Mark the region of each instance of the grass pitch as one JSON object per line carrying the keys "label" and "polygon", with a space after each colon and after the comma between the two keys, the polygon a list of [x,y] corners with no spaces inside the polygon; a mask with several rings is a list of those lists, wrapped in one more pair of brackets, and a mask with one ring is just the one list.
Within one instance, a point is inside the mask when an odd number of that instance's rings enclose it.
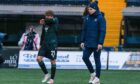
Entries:
{"label": "grass pitch", "polygon": [[[0,84],[42,84],[41,81],[43,77],[43,74],[41,70],[39,69],[0,69]],[[113,70],[115,71],[109,70],[110,71],[103,70],[101,76],[101,84],[140,84],[140,71],[123,71]],[[88,84],[89,74],[87,70],[57,70],[55,79],[55,83],[53,84]]]}

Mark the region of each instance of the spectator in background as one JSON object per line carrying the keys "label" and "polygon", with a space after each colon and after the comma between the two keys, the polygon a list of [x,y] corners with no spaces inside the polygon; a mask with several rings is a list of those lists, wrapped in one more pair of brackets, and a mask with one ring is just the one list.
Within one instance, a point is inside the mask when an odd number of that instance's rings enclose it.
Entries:
{"label": "spectator in background", "polygon": [[[84,18],[84,26],[82,32],[82,34],[81,45],[80,45],[83,50],[83,58],[82,58],[86,65],[91,75],[89,82],[89,83],[96,84],[100,84],[100,80],[101,66],[100,56],[102,47],[103,47],[104,40],[106,32],[106,23],[105,19],[99,10],[98,6],[96,2],[92,2],[94,3],[90,3],[88,7],[88,12]],[[92,52],[94,52],[94,58],[96,67],[96,71],[94,71],[91,61],[90,62],[89,58]]]}
{"label": "spectator in background", "polygon": [[8,38],[7,34],[0,32],[0,66],[4,61],[4,57],[1,56],[2,49],[3,47],[2,42]]}
{"label": "spectator in background", "polygon": [[2,49],[2,44],[3,46],[2,42],[8,38],[8,35],[5,33],[0,32],[0,52]]}
{"label": "spectator in background", "polygon": [[19,46],[21,46],[21,50],[38,50],[40,47],[40,39],[39,34],[35,32],[34,27],[35,26],[29,26],[29,29],[28,27],[25,33],[24,32],[19,42],[18,43]]}

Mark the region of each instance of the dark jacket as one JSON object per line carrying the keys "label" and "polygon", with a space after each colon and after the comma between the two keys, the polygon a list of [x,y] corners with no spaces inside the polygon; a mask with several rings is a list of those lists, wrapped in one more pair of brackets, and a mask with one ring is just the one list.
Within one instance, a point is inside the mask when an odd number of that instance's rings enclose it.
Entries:
{"label": "dark jacket", "polygon": [[54,19],[48,20],[46,18],[45,23],[45,25],[43,25],[41,39],[41,43],[40,41],[41,45],[42,46],[46,46],[48,48],[56,48],[57,46],[58,41],[57,43],[57,38],[58,24],[58,19],[56,18],[52,18]]}
{"label": "dark jacket", "polygon": [[93,15],[89,15],[89,14],[84,17],[84,26],[83,26],[81,42],[85,43],[85,45],[86,47],[97,48],[98,44],[102,44],[103,45],[106,32],[106,22],[104,17],[101,13],[97,11],[97,13],[96,11]]}

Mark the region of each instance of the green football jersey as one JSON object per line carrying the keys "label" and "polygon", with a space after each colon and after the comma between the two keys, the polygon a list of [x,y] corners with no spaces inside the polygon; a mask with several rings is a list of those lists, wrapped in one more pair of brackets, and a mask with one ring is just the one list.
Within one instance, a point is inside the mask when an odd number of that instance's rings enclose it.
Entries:
{"label": "green football jersey", "polygon": [[[43,42],[47,47],[52,48],[56,48],[57,46],[58,41],[57,43],[57,38],[58,24],[58,19],[56,18],[52,18],[54,19],[45,20],[45,25],[43,27],[41,39],[41,42],[43,39]],[[42,45],[42,42],[41,43]]]}

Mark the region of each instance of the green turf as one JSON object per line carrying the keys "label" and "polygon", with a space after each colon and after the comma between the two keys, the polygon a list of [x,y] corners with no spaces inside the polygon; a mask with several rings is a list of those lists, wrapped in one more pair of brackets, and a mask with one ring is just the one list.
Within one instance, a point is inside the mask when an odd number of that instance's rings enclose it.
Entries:
{"label": "green turf", "polygon": [[[43,72],[42,74],[41,70],[37,69],[31,70],[33,69],[0,69],[0,84],[42,84],[41,82],[42,76],[43,78]],[[102,71],[101,80],[101,84],[140,84],[140,71]],[[55,84],[88,84],[89,74],[87,70],[57,70],[55,81]]]}

